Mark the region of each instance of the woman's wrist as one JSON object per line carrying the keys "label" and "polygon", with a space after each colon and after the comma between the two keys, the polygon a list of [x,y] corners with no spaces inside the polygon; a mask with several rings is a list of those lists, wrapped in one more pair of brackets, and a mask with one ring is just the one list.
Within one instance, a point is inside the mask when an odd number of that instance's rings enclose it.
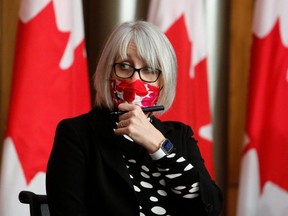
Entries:
{"label": "woman's wrist", "polygon": [[158,150],[153,153],[150,153],[151,158],[154,160],[158,160],[162,158],[167,155],[168,155],[172,152],[174,147],[170,140],[166,138],[163,140],[162,140],[159,146]]}
{"label": "woman's wrist", "polygon": [[147,148],[147,150],[149,154],[153,154],[155,152],[159,150],[161,144],[165,139],[165,138],[161,133],[160,136],[158,136],[154,137],[153,142],[151,139],[149,146],[148,144],[149,148]]}

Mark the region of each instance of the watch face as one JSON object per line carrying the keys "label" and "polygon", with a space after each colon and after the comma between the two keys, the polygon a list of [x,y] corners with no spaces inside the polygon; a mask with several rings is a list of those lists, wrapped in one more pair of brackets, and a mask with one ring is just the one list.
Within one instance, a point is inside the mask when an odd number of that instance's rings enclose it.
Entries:
{"label": "watch face", "polygon": [[162,149],[166,151],[164,152],[167,152],[169,155],[173,150],[173,144],[167,139],[166,139],[162,146]]}

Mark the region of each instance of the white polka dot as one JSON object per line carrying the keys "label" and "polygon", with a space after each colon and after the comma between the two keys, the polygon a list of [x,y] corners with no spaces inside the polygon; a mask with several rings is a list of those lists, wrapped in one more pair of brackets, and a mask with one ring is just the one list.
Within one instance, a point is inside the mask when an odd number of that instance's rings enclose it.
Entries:
{"label": "white polka dot", "polygon": [[196,183],[192,184],[192,188],[193,187],[199,186],[199,182],[194,182]]}
{"label": "white polka dot", "polygon": [[178,177],[182,175],[183,174],[180,173],[176,174],[172,174],[166,175],[166,177],[172,179]]}
{"label": "white polka dot", "polygon": [[140,192],[141,191],[140,188],[134,185],[133,185],[135,192]]}
{"label": "white polka dot", "polygon": [[131,179],[133,179],[135,178],[130,174],[129,175]]}
{"label": "white polka dot", "polygon": [[158,176],[162,175],[158,172],[154,173],[153,172],[152,176],[156,177],[160,177]]}
{"label": "white polka dot", "polygon": [[182,190],[186,188],[186,186],[178,186],[173,189],[177,190]]}
{"label": "white polka dot", "polygon": [[181,194],[182,192],[177,190],[171,189],[173,192],[173,193],[177,194]]}
{"label": "white polka dot", "polygon": [[124,134],[123,137],[132,142],[134,142],[134,140],[130,137],[128,135]]}
{"label": "white polka dot", "polygon": [[164,215],[166,212],[167,211],[163,208],[159,206],[156,206],[151,209],[151,210],[154,214],[159,215]]}
{"label": "white polka dot", "polygon": [[166,181],[163,179],[162,178],[159,182],[161,185],[166,186]]}
{"label": "white polka dot", "polygon": [[150,179],[150,176],[143,172],[141,172],[141,174],[143,177],[148,179],[149,177]]}
{"label": "white polka dot", "polygon": [[169,168],[164,168],[166,169],[161,168],[157,168],[160,172],[169,171]]}
{"label": "white polka dot", "polygon": [[182,157],[179,158],[179,160],[178,158],[176,162],[182,162],[186,160]]}
{"label": "white polka dot", "polygon": [[136,163],[136,160],[135,159],[131,159],[127,161],[131,163]]}
{"label": "white polka dot", "polygon": [[199,194],[187,194],[182,197],[184,198],[194,198],[199,196]]}
{"label": "white polka dot", "polygon": [[188,191],[191,193],[195,193],[193,192],[199,191],[199,187],[194,187]]}
{"label": "white polka dot", "polygon": [[141,212],[140,212],[139,216],[145,216],[145,214]]}
{"label": "white polka dot", "polygon": [[149,171],[149,168],[147,166],[143,165],[140,167],[147,172]]}
{"label": "white polka dot", "polygon": [[174,153],[169,154],[171,155],[167,155],[168,158],[172,158],[175,157],[176,154]]}
{"label": "white polka dot", "polygon": [[152,202],[157,202],[158,200],[159,199],[153,196],[151,196],[150,199]]}
{"label": "white polka dot", "polygon": [[145,188],[153,188],[153,186],[149,183],[142,181],[139,183]]}
{"label": "white polka dot", "polygon": [[184,169],[184,171],[191,170],[193,167],[193,165],[189,163]]}
{"label": "white polka dot", "polygon": [[162,196],[167,196],[167,192],[163,190],[157,190],[158,194]]}

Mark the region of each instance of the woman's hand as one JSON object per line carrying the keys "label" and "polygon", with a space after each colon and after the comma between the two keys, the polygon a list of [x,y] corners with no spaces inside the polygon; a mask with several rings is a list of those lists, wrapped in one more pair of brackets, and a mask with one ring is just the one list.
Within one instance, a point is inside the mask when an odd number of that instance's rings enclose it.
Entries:
{"label": "woman's hand", "polygon": [[150,122],[147,116],[138,105],[131,104],[124,102],[126,103],[122,103],[117,107],[121,111],[127,111],[119,116],[119,121],[117,129],[115,131],[115,135],[122,135],[126,134],[131,138],[138,144],[146,148],[149,153],[155,153],[159,148],[161,141],[165,139],[162,133],[153,126]]}

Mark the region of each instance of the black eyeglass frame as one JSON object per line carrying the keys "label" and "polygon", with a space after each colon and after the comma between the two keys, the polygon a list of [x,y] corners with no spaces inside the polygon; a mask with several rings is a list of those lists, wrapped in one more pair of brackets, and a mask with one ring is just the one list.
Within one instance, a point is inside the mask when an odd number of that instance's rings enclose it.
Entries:
{"label": "black eyeglass frame", "polygon": [[[163,72],[159,69],[153,69],[152,67],[153,70],[159,72],[156,79],[154,81],[150,81],[144,80],[141,76],[141,72],[139,72],[143,69],[147,68],[151,68],[151,67],[149,67],[135,68],[135,67],[131,65],[126,63],[116,62],[113,65],[113,71],[115,75],[119,78],[124,79],[128,79],[132,77],[136,73],[134,72],[138,72],[139,76],[140,79],[145,82],[149,83],[153,83],[157,81],[159,79],[160,75]],[[128,77],[122,77],[117,75],[115,66],[117,65],[126,65],[132,68],[133,68],[133,73]]]}

